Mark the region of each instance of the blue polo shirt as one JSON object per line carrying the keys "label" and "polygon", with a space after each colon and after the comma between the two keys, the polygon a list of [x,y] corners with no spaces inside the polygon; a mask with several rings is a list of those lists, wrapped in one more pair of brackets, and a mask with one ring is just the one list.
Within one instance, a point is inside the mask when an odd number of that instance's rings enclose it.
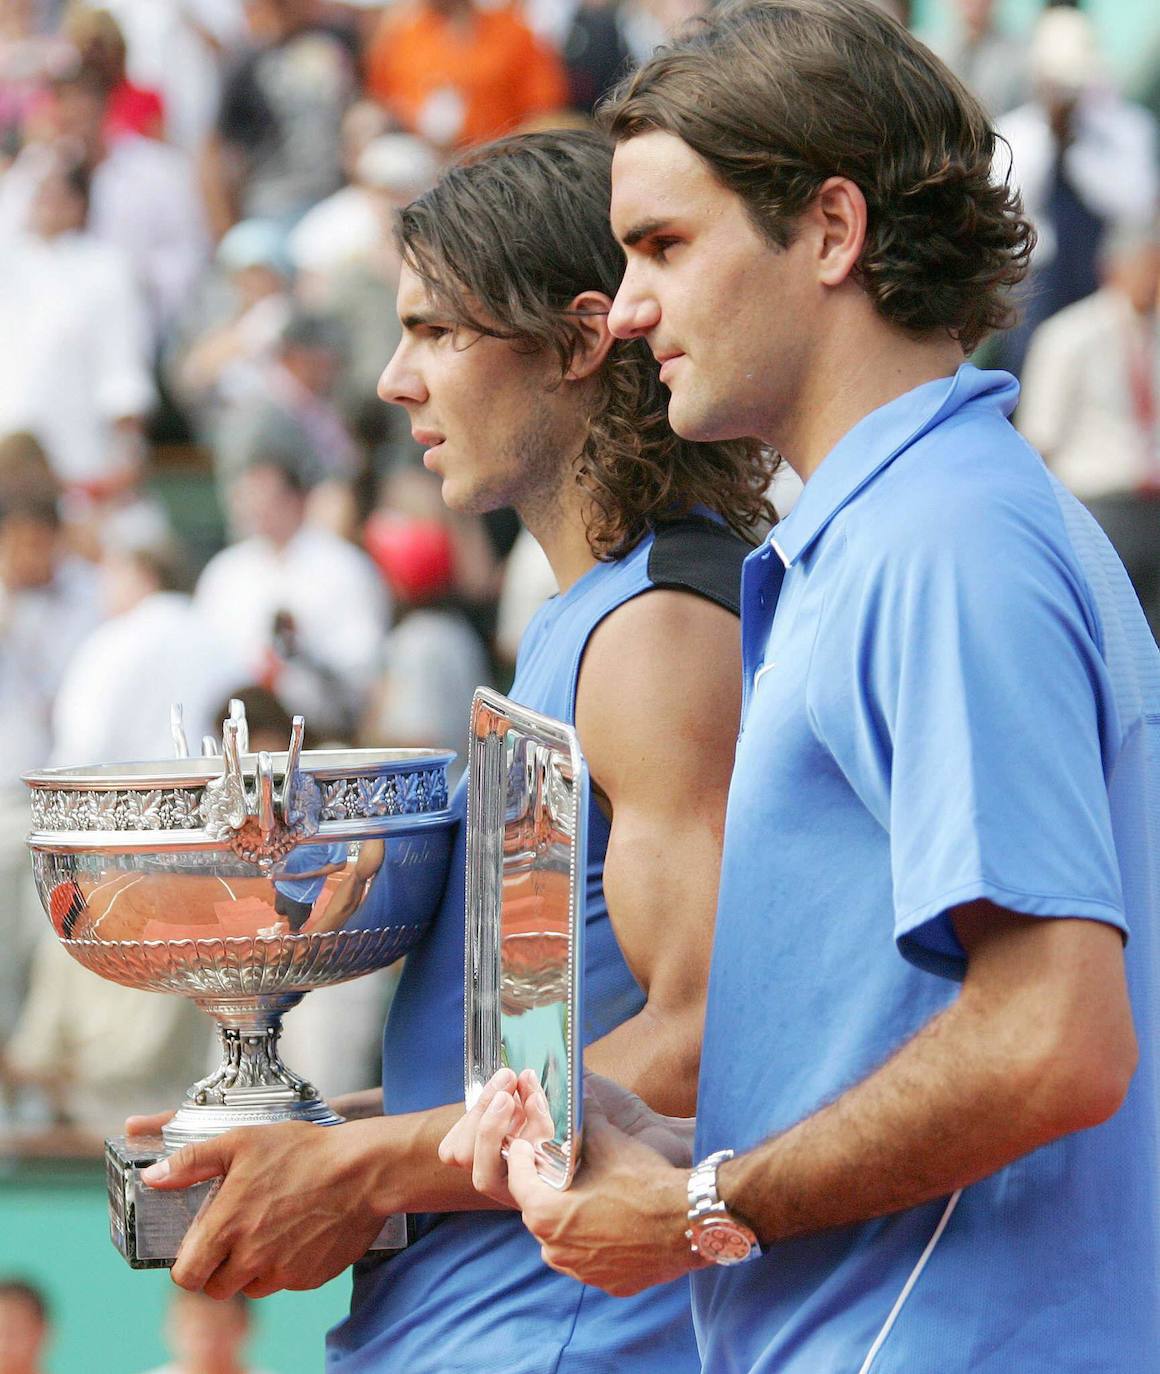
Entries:
{"label": "blue polo shirt", "polygon": [[1018,395],[1013,378],[964,366],[954,377],[925,384],[865,417],[822,462],[790,516],[746,563],[743,581],[744,714],[731,793],[700,1087],[697,1152],[750,1147],[799,1121],[869,1074],[956,996],[965,961],[947,912],[979,897],[1035,918],[1087,917],[1122,930],[1141,1057],[1126,1103],[1105,1125],[1065,1137],[948,1199],[867,1223],[778,1244],[754,1263],[694,1275],[694,1313],[706,1371],[774,1374],[1134,1374],[1160,1362],[1160,1183],[1157,1039],[1160,873],[1160,658],[1123,569],[1088,513],[1062,489],[1006,419]]}

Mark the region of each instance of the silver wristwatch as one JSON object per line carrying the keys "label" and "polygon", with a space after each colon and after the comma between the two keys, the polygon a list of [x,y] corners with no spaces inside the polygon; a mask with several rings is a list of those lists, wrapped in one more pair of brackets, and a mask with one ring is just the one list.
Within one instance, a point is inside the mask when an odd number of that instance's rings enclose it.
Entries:
{"label": "silver wristwatch", "polygon": [[694,1253],[718,1265],[739,1264],[762,1253],[755,1234],[750,1227],[732,1215],[717,1194],[717,1173],[719,1165],[733,1157],[734,1150],[724,1149],[710,1155],[693,1168],[688,1181],[688,1227],[685,1234]]}

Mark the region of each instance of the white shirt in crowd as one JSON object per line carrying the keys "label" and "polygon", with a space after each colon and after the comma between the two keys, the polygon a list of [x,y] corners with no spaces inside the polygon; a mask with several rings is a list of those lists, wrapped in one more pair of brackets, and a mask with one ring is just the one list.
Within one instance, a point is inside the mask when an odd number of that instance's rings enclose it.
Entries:
{"label": "white shirt in crowd", "polygon": [[220,98],[222,65],[245,43],[247,32],[242,0],[104,0],[104,7],[113,14],[127,39],[127,73],[136,84],[159,91],[164,99],[166,139],[188,152],[195,155],[213,124]]}
{"label": "white shirt in crowd", "polygon": [[540,545],[526,528],[522,528],[508,557],[504,570],[497,614],[496,645],[500,658],[510,663],[515,663],[520,641],[530,621],[542,605],[559,590],[549,562]]}
{"label": "white shirt in crowd", "polygon": [[123,253],[86,233],[69,233],[50,240],[23,234],[7,244],[0,261],[0,434],[29,429],[40,439],[58,475],[67,483],[100,480],[118,467],[112,425],[118,419],[143,416],[153,403],[154,391],[148,365],[148,332],[141,298]]}
{"label": "white shirt in crowd", "polygon": [[[1146,223],[1154,213],[1160,189],[1156,123],[1149,111],[1124,100],[1111,90],[1092,90],[1080,97],[1072,122],[1072,140],[1062,154],[1062,164],[1071,185],[1092,214],[1112,223]],[[1056,155],[1056,144],[1045,105],[1033,100],[1009,112],[996,122],[996,130],[1009,145],[1013,181],[1021,191],[1024,207],[1039,235],[1033,263],[1041,267],[1056,255],[1055,228],[1046,217]],[[1006,173],[1005,150],[1001,141],[996,156],[997,174]]]}
{"label": "white shirt in crowd", "polygon": [[225,637],[255,678],[265,669],[276,614],[283,610],[292,614],[301,651],[357,690],[366,689],[373,680],[390,614],[387,593],[376,567],[364,553],[331,532],[305,524],[281,550],[265,539],[252,537],[226,548],[209,561],[197,584],[194,601],[211,625]]}
{"label": "white shirt in crowd", "polygon": [[1147,359],[1152,369],[1152,394],[1160,397],[1160,337],[1155,316],[1146,324],[1119,293],[1106,288],[1054,315],[1035,332],[1025,363],[1017,425],[1044,457],[1063,483],[1081,499],[1133,491],[1146,482],[1160,482],[1160,428],[1142,425],[1132,393],[1133,369]]}
{"label": "white shirt in crowd", "polygon": [[63,767],[95,762],[168,759],[175,754],[169,725],[171,705],[180,701],[191,753],[198,754],[202,737],[208,733],[220,738],[222,722],[212,716],[230,694],[250,681],[241,656],[206,621],[186,595],[159,591],[95,629],[72,659],[56,700],[53,718],[53,763]]}
{"label": "white shirt in crowd", "polygon": [[46,766],[50,756],[53,701],[73,654],[101,619],[97,579],[90,565],[74,559],[62,562],[49,586],[9,594],[0,586],[0,788],[22,792],[20,774]]}
{"label": "white shirt in crowd", "polygon": [[[190,295],[208,260],[210,241],[193,159],[175,147],[127,132],[116,139],[91,175],[88,230],[96,239],[121,249],[129,263],[143,296],[154,343],[187,305]],[[20,232],[28,222],[36,190],[55,160],[52,149],[42,144],[27,144],[0,180],[0,242]]]}
{"label": "white shirt in crowd", "polygon": [[4,1048],[7,1059],[20,1072],[47,1076],[68,1075],[68,1112],[73,1123],[97,1133],[119,1133],[127,1115],[155,1111],[166,1104],[178,1104],[188,1086],[205,1072],[213,1036],[212,1023],[188,997],[145,992],[99,978],[73,959],[50,933],[38,945],[32,968],[29,989],[16,1029]]}
{"label": "white shirt in crowd", "polygon": [[149,138],[128,134],[119,137],[93,173],[89,227],[98,238],[122,248],[132,261],[143,289],[155,333],[159,337],[187,304],[194,286],[208,261],[210,242],[193,160],[178,149]]}
{"label": "white shirt in crowd", "polygon": [[472,698],[476,687],[489,684],[489,668],[481,639],[462,615],[451,611],[415,609],[387,637],[384,653],[385,671],[382,696],[373,724],[376,740],[388,746],[454,748],[459,756],[455,777],[463,770]]}
{"label": "white shirt in crowd", "polygon": [[377,204],[374,192],[356,185],[347,185],[308,210],[290,234],[288,242],[289,254],[297,270],[329,274],[365,259],[380,246],[384,236],[384,217]]}

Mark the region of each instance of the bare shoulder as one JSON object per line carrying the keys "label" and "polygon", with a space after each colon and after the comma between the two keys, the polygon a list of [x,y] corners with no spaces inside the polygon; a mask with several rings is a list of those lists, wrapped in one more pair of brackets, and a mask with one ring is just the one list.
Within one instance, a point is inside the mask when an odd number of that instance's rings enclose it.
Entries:
{"label": "bare shoulder", "polygon": [[628,770],[637,773],[676,767],[728,745],[730,759],[737,730],[741,695],[740,628],[735,614],[693,592],[654,588],[619,607],[594,630],[582,662],[577,697],[576,726],[595,778],[607,790]]}

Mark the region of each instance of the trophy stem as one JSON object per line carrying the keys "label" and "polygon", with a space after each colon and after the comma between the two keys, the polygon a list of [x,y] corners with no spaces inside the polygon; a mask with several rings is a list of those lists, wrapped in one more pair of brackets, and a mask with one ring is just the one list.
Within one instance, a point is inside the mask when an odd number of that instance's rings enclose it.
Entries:
{"label": "trophy stem", "polygon": [[324,1125],[339,1124],[343,1119],[333,1112],[312,1086],[283,1063],[278,1052],[282,1014],[301,1001],[302,992],[289,992],[271,996],[196,999],[200,1007],[217,1020],[222,1049],[222,1061],[212,1073],[192,1086],[177,1113],[163,1129],[165,1144],[172,1149],[211,1138],[235,1127],[290,1121],[304,1121]]}

